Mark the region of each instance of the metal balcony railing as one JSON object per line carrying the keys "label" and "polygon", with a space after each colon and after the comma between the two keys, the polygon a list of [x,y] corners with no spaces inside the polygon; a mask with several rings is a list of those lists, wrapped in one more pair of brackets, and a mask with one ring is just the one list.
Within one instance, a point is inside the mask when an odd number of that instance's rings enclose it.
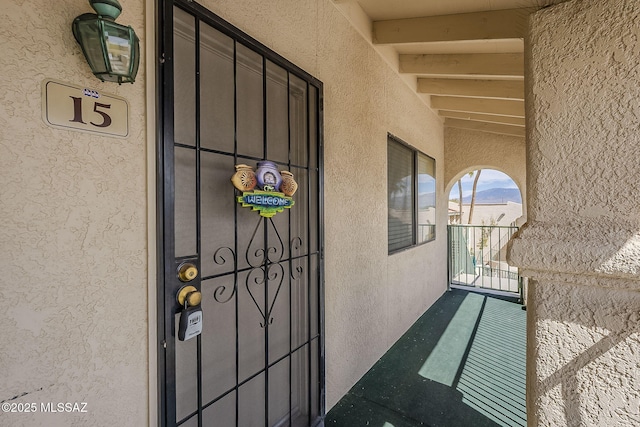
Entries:
{"label": "metal balcony railing", "polygon": [[518,297],[522,302],[522,281],[517,268],[509,265],[506,260],[506,247],[509,240],[519,228],[515,226],[500,226],[448,225],[448,268],[449,284],[505,292]]}

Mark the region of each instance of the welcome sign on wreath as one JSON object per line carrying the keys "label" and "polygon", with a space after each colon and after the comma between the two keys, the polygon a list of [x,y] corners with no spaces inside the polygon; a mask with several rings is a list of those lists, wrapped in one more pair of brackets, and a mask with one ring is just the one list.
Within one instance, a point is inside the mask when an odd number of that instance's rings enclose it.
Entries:
{"label": "welcome sign on wreath", "polygon": [[249,207],[258,212],[261,216],[269,218],[292,207],[295,203],[292,198],[298,187],[292,173],[288,171],[278,171],[276,164],[269,161],[258,162],[256,171],[250,166],[243,164],[235,165],[236,171],[231,180],[235,188],[243,194],[237,197],[237,202],[244,207]]}

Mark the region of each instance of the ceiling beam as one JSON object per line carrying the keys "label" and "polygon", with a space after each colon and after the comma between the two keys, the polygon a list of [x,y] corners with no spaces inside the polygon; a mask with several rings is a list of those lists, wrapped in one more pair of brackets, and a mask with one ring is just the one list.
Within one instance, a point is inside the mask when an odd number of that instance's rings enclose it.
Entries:
{"label": "ceiling beam", "polygon": [[485,122],[506,124],[518,126],[525,126],[525,118],[520,117],[506,116],[487,114],[463,112],[458,111],[440,110],[439,115],[446,118],[460,119],[467,120]]}
{"label": "ceiling beam", "polygon": [[447,118],[445,121],[445,127],[457,128],[487,132],[521,137],[525,137],[525,128],[520,126],[515,126],[493,123],[488,123],[465,120]]}
{"label": "ceiling beam", "polygon": [[470,112],[521,117],[525,117],[524,101],[480,98],[452,97],[446,96],[431,96],[431,108],[439,110],[446,110]]}
{"label": "ceiling beam", "polygon": [[417,82],[417,89],[419,93],[473,97],[503,98],[524,100],[524,81],[490,80],[445,79],[425,78],[419,78]]}
{"label": "ceiling beam", "polygon": [[399,69],[401,73],[440,75],[483,75],[524,77],[524,57],[522,53],[507,53],[485,54],[427,54],[423,55],[409,54],[399,55]]}
{"label": "ceiling beam", "polygon": [[377,21],[373,22],[373,38],[374,44],[388,44],[476,40],[524,38],[529,14],[538,9],[532,8],[500,10],[437,16]]}

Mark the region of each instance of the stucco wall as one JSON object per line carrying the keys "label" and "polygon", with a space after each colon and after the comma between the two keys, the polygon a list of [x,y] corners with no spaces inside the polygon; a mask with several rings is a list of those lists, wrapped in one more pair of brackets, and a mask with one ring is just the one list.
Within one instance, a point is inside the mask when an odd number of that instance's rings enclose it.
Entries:
{"label": "stucco wall", "polygon": [[527,304],[530,326],[528,370],[531,379],[528,384],[528,412],[529,426],[637,426],[640,404],[640,360],[637,355],[640,348],[640,293],[636,291],[614,290],[602,287],[603,281],[572,277],[545,276],[537,274],[537,281],[529,281],[529,291]]}
{"label": "stucco wall", "polygon": [[[144,60],[135,85],[103,84],[93,76],[71,32],[73,17],[92,10],[85,0],[67,0],[53,4],[44,0],[3,2],[0,12],[0,75],[0,219],[0,297],[3,307],[0,317],[0,401],[22,402],[45,402],[87,402],[85,414],[0,413],[0,426],[38,426],[146,425],[148,409],[147,292],[145,130],[145,87]],[[131,113],[129,138],[119,139],[50,128],[41,119],[41,84],[48,77],[122,96],[128,100]],[[126,0],[119,21],[133,26],[144,41],[143,0]]]}
{"label": "stucco wall", "polygon": [[445,128],[444,134],[445,148],[445,189],[448,193],[460,177],[470,171],[480,169],[494,169],[504,172],[512,178],[520,190],[522,195],[523,205],[526,205],[526,146],[524,138],[456,128]]}
{"label": "stucco wall", "polygon": [[[0,349],[0,401],[18,397],[15,402],[88,402],[88,414],[56,415],[0,414],[1,425],[146,425],[149,399],[148,372],[147,329],[147,282],[149,278],[147,256],[147,216],[146,164],[144,59],[135,85],[101,83],[93,77],[69,29],[74,17],[90,10],[85,0],[68,0],[51,9],[50,1],[12,1],[2,7],[1,43],[0,118],[0,214],[4,222],[0,231],[1,299],[6,308],[0,326],[3,345]],[[324,82],[326,273],[326,325],[327,404],[330,408],[446,288],[446,201],[444,197],[443,137],[441,121],[414,94],[349,24],[329,0],[224,1],[210,0],[202,3]],[[436,159],[438,186],[438,240],[392,256],[387,256],[386,166],[387,132],[393,133]],[[119,95],[129,100],[131,136],[124,140],[48,128],[41,119],[41,82],[49,77]],[[143,0],[126,0],[119,22],[132,25],[145,43]]]}
{"label": "stucco wall", "polygon": [[[444,197],[443,134],[441,121],[399,78],[329,0],[282,0],[275,2],[252,0],[225,2],[210,0],[202,3],[207,7],[323,81],[324,95],[326,283],[326,322],[327,407],[331,407],[446,289],[446,201]],[[391,256],[387,256],[387,188],[386,175],[387,131],[437,159],[438,207],[437,241]]]}
{"label": "stucco wall", "polygon": [[638,323],[640,312],[640,213],[637,208],[640,191],[639,173],[640,141],[638,118],[640,111],[640,89],[637,83],[640,72],[639,14],[640,2],[623,0],[575,1],[542,10],[532,15],[526,52],[528,78],[527,95],[529,222],[512,242],[510,259],[531,277],[528,310],[528,425],[555,426],[601,425],[636,426],[640,419],[640,327]]}

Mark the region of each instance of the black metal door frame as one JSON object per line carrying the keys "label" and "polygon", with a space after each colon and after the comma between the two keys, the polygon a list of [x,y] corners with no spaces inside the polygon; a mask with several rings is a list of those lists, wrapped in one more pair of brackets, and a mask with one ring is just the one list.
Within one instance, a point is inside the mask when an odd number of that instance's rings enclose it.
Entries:
{"label": "black metal door frame", "polygon": [[318,361],[319,365],[319,381],[320,417],[313,426],[323,425],[325,410],[325,361],[324,338],[324,257],[323,174],[323,83],[199,4],[190,0],[161,0],[157,2],[156,69],[157,128],[156,182],[157,194],[156,218],[157,222],[157,320],[158,388],[157,393],[159,422],[161,426],[173,427],[176,422],[176,406],[175,329],[174,316],[166,313],[174,313],[176,304],[174,290],[167,291],[166,278],[174,276],[176,271],[174,264],[166,261],[165,250],[174,248],[174,208],[175,196],[173,187],[175,178],[173,166],[174,158],[173,143],[174,126],[173,21],[173,7],[177,6],[245,46],[317,88],[318,100],[317,135],[318,153],[318,240],[319,252],[318,257],[319,279],[318,287],[319,347]]}

